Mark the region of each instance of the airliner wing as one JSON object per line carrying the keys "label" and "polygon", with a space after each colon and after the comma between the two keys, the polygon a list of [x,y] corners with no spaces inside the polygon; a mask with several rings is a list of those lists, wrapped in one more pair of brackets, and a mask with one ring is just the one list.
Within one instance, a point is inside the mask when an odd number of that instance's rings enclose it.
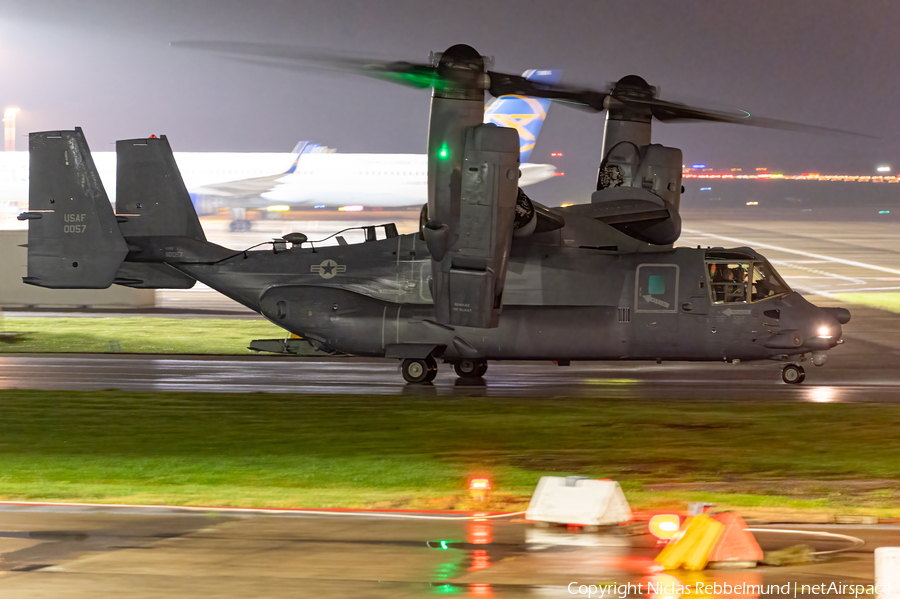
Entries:
{"label": "airliner wing", "polygon": [[285,177],[285,173],[277,173],[279,174],[234,181],[205,185],[191,190],[191,193],[200,195],[233,198],[256,198],[280,184],[279,180]]}

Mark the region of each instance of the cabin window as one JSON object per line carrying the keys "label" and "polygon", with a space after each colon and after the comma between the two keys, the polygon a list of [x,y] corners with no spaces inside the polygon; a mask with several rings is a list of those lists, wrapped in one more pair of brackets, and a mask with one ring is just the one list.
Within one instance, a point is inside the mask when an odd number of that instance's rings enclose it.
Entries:
{"label": "cabin window", "polygon": [[650,275],[648,279],[648,291],[650,295],[665,295],[665,280],[663,276],[659,275]]}

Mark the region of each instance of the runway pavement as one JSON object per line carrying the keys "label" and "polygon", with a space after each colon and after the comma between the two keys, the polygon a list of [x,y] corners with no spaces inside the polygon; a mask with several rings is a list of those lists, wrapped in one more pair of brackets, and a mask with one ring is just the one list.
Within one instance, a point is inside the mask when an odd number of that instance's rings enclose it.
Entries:
{"label": "runway pavement", "polygon": [[[543,598],[572,597],[569,584],[644,583],[654,580],[656,566],[652,559],[659,549],[653,536],[541,529],[516,519],[469,520],[463,519],[414,520],[408,518],[332,515],[237,515],[220,512],[190,513],[161,509],[67,508],[3,506],[0,510],[0,595],[5,599],[116,597],[145,598],[215,597],[223,599],[252,597],[389,598],[448,596],[483,598],[530,597]],[[847,535],[864,540],[865,546],[811,565],[738,571],[668,572],[680,584],[717,583],[761,585],[810,584],[872,584],[874,577],[873,549],[896,542],[897,525],[790,527],[801,532],[755,532],[765,551],[805,542],[818,552],[851,547],[850,541],[803,533],[819,531]],[[710,596],[756,599],[759,595],[718,593]],[[646,597],[647,593],[631,593],[630,597]],[[813,594],[798,592],[797,598]]]}

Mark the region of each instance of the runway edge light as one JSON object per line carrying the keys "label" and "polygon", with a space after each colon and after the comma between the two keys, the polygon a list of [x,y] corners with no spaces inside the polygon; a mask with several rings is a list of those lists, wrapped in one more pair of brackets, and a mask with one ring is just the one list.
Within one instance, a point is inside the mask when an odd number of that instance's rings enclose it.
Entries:
{"label": "runway edge light", "polygon": [[468,488],[470,496],[475,499],[484,499],[489,491],[491,490],[491,484],[489,478],[473,478],[470,480]]}
{"label": "runway edge light", "polygon": [[656,537],[660,542],[665,543],[671,541],[679,531],[681,522],[680,516],[673,514],[657,514],[652,517],[648,524],[650,533]]}

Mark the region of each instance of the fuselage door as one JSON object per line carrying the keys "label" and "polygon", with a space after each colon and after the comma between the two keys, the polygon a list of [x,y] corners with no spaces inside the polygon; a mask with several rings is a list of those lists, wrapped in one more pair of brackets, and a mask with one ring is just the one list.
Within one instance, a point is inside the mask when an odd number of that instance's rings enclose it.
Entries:
{"label": "fuselage door", "polygon": [[636,273],[635,282],[634,336],[640,352],[650,358],[654,357],[654,353],[658,352],[660,356],[671,355],[671,351],[676,346],[678,337],[678,302],[679,266],[674,264],[658,264],[651,263],[638,265]]}

